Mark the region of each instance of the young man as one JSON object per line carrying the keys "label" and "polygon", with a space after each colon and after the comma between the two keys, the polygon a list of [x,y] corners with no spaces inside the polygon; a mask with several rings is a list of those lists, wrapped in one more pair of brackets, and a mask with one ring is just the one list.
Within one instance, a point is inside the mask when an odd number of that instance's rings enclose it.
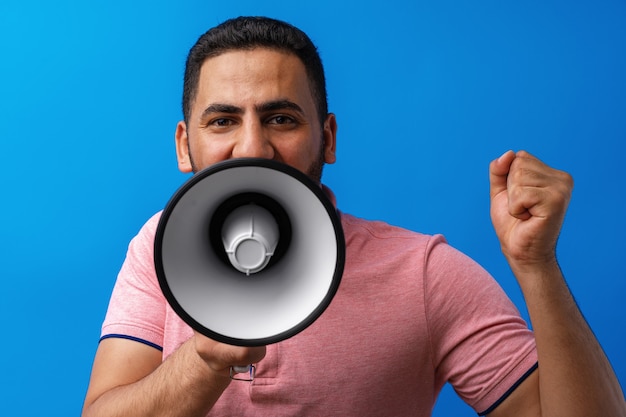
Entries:
{"label": "young man", "polygon": [[[478,412],[492,416],[553,416],[626,415],[624,396],[610,365],[571,296],[555,259],[555,246],[572,188],[571,176],[547,166],[528,153],[508,151],[490,165],[492,219],[504,253],[524,293],[534,330],[532,334],[494,280],[478,265],[446,244],[442,237],[423,235],[341,213],[347,246],[345,270],[340,288],[329,308],[313,325],[292,338],[268,347],[249,348],[224,345],[196,333],[172,312],[159,288],[153,265],[153,241],[159,214],[149,220],[132,243],[113,292],[84,405],[83,416],[203,416],[207,415],[294,416],[429,416],[443,383],[450,382],[462,398]],[[176,127],[176,149],[180,171],[195,172],[225,159],[258,156],[287,163],[320,182],[323,164],[335,162],[337,122],[327,109],[324,74],[317,50],[305,34],[286,23],[264,18],[239,18],[226,22],[203,35],[191,50],[186,65],[183,104],[184,119]],[[252,383],[230,382],[230,367],[257,363],[256,377]]]}

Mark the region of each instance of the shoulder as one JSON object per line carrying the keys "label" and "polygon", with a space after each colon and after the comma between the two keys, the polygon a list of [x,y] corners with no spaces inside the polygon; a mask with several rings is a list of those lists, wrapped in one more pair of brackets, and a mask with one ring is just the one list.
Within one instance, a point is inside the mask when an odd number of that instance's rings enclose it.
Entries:
{"label": "shoulder", "polygon": [[368,220],[351,215],[352,214],[341,213],[341,219],[343,228],[347,239],[363,235],[372,238],[384,240],[385,239],[402,239],[425,243],[433,239],[438,241],[445,242],[445,238],[440,235],[430,235],[424,234],[377,220]]}
{"label": "shoulder", "polygon": [[156,232],[162,212],[157,212],[144,223],[135,236],[131,239],[128,250],[127,257],[137,256],[143,258],[144,256],[151,257],[153,256],[153,252],[154,240]]}
{"label": "shoulder", "polygon": [[408,274],[412,276],[424,273],[427,265],[435,259],[448,256],[450,251],[455,252],[448,244],[444,236],[438,234],[432,235],[425,234],[392,225],[382,221],[367,220],[343,213],[341,215],[349,259],[351,263],[367,265],[370,269],[374,264],[378,268],[382,268],[386,271],[392,270],[397,274]]}
{"label": "shoulder", "polygon": [[347,246],[361,250],[374,250],[380,253],[410,254],[414,256],[418,253],[422,253],[424,256],[438,246],[449,246],[444,236],[439,234],[430,235],[421,233],[397,226],[389,224],[385,222],[376,220],[366,220],[349,214],[341,213],[341,218]]}
{"label": "shoulder", "polygon": [[137,237],[144,238],[151,238],[153,241],[162,214],[162,210],[156,213],[145,222],[138,233]]}

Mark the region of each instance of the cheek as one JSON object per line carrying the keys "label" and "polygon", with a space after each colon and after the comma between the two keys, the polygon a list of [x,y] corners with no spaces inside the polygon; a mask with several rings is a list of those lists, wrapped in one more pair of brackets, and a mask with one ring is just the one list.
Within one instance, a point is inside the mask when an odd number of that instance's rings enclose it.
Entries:
{"label": "cheek", "polygon": [[301,169],[307,168],[311,163],[311,162],[319,157],[320,147],[316,141],[312,142],[309,140],[299,143],[298,145],[290,144],[292,146],[284,147],[280,152],[281,158],[287,163]]}
{"label": "cheek", "polygon": [[214,141],[208,141],[199,141],[191,144],[190,154],[198,169],[203,169],[213,164],[229,158],[231,154],[232,149],[225,144]]}

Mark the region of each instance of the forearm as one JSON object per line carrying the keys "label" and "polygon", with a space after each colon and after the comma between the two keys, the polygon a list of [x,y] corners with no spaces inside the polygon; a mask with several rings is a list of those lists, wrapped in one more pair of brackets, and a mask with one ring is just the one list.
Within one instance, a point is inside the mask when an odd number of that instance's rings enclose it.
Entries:
{"label": "forearm", "polygon": [[539,364],[539,385],[542,416],[588,416],[592,415],[615,416],[626,416],[626,405],[623,394],[616,376],[601,347],[579,309],[563,277],[558,265],[556,261],[540,268],[524,268],[511,265],[522,289],[526,302],[536,339]]}
{"label": "forearm", "polygon": [[219,374],[211,370],[195,351],[193,338],[185,343],[155,370],[143,378],[133,383],[116,387],[104,393],[84,409],[82,417],[111,416],[130,416],[134,417],[149,416],[165,416],[169,417],[180,416],[205,416],[218,399],[230,381],[228,375]]}

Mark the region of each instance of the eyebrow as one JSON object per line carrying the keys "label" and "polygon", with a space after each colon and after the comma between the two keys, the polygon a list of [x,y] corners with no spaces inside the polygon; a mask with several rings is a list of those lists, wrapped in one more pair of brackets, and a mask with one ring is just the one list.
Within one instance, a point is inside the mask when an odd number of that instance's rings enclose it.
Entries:
{"label": "eyebrow", "polygon": [[215,103],[210,105],[204,110],[202,114],[202,119],[211,114],[217,113],[240,114],[244,114],[244,110],[241,108],[233,105]]}
{"label": "eyebrow", "polygon": [[[254,108],[258,112],[263,113],[280,110],[292,110],[302,114],[304,114],[304,112],[300,106],[294,102],[286,99],[280,99],[259,104]],[[218,103],[213,103],[204,110],[202,114],[202,118],[206,118],[207,116],[215,113],[238,114],[244,114],[244,109],[234,105]]]}
{"label": "eyebrow", "polygon": [[279,110],[292,110],[304,114],[304,112],[300,106],[294,102],[286,99],[277,100],[266,102],[255,107],[258,112],[269,112]]}

